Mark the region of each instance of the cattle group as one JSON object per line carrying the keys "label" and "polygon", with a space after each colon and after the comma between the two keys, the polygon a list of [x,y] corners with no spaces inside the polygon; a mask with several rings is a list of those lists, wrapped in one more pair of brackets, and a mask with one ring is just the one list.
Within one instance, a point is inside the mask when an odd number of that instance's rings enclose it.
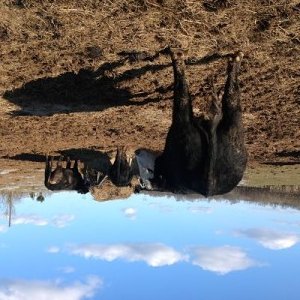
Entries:
{"label": "cattle group", "polygon": [[61,157],[54,168],[52,160],[46,159],[45,180],[46,187],[52,190],[60,190],[64,189],[73,190],[83,193],[88,192],[91,187],[96,185],[100,188],[104,180],[110,180],[114,185],[122,187],[132,185],[132,178],[137,177],[139,182],[134,188],[135,192],[144,189],[151,190],[168,191],[176,193],[186,193],[195,192],[207,196],[227,193],[233,189],[242,178],[246,167],[247,155],[244,139],[240,98],[239,75],[241,63],[243,56],[242,52],[236,52],[228,56],[227,76],[223,92],[218,94],[211,83],[213,99],[210,111],[211,118],[197,117],[193,114],[192,101],[185,72],[186,67],[184,51],[169,47],[164,51],[171,58],[174,76],[174,88],[172,122],[167,135],[164,148],[161,154],[155,155],[150,151],[144,150],[137,150],[132,158],[127,156],[125,148],[118,148],[114,161],[106,172],[98,171],[94,181],[89,178],[87,169],[80,171],[76,160],[72,167],[69,158],[63,167]]}

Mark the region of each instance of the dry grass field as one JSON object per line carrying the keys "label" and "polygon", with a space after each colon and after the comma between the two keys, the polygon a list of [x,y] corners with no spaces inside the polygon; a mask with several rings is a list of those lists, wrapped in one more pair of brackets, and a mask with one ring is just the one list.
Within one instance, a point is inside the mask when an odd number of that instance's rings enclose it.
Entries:
{"label": "dry grass field", "polygon": [[132,148],[146,147],[161,151],[170,124],[173,76],[169,58],[159,52],[168,45],[178,46],[187,49],[187,74],[194,103],[195,113],[205,113],[211,99],[208,82],[212,75],[215,79],[216,86],[221,89],[225,79],[226,59],[217,57],[239,50],[244,51],[241,79],[243,113],[249,161],[255,163],[298,164],[300,159],[300,0],[84,0],[0,0],[0,158],[28,157],[32,154],[38,155],[71,149],[114,150],[119,144]]}

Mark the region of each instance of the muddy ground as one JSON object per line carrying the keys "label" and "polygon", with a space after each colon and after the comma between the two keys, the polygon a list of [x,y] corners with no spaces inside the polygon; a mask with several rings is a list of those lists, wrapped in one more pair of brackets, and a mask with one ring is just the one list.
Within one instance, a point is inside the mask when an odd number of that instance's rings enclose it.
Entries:
{"label": "muddy ground", "polygon": [[45,153],[59,154],[62,150],[71,153],[81,150],[114,152],[117,146],[126,146],[131,149],[143,147],[162,151],[171,118],[173,77],[169,57],[158,53],[167,45],[178,46],[187,49],[187,73],[196,114],[205,114],[211,100],[211,92],[208,86],[209,78],[213,75],[217,87],[222,89],[226,72],[226,59],[215,59],[220,55],[241,49],[245,54],[241,72],[241,95],[246,141],[250,165],[261,163],[280,165],[300,163],[300,1],[230,0],[177,1],[159,0],[77,1],[59,0],[43,1],[27,0],[0,0],[0,156],[2,169],[20,162],[30,168],[30,163],[41,162]]}

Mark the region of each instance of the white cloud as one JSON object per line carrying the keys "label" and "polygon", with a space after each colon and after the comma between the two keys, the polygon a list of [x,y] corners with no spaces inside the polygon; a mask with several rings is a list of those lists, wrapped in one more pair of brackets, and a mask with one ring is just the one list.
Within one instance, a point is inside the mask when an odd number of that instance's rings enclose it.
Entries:
{"label": "white cloud", "polygon": [[149,265],[149,266],[156,267],[175,264],[180,261],[186,260],[186,257],[172,248],[160,243],[146,244],[141,243],[139,244],[123,244],[103,245],[95,244],[79,245],[71,247],[71,254],[76,255],[82,256],[86,258],[93,258],[102,260],[111,261],[118,259],[123,259],[130,262],[139,261],[143,261]]}
{"label": "white cloud", "polygon": [[192,249],[193,254],[193,258],[192,262],[193,264],[201,267],[202,269],[218,273],[218,274],[223,275],[233,271],[243,270],[259,264],[248,257],[246,253],[239,248],[225,245],[221,247],[196,247]]}
{"label": "white cloud", "polygon": [[12,218],[12,224],[15,225],[28,224],[32,224],[38,226],[44,226],[49,224],[48,220],[42,218],[36,215],[32,214],[28,215],[20,215]]}
{"label": "white cloud", "polygon": [[300,222],[298,221],[288,221],[278,220],[274,220],[275,222],[282,225],[286,225],[290,227],[291,226],[295,226],[299,227],[300,226]]}
{"label": "white cloud", "polygon": [[124,214],[127,218],[132,219],[132,220],[136,218],[137,212],[137,210],[133,208],[127,208],[123,210]]}
{"label": "white cloud", "polygon": [[286,249],[291,247],[298,243],[300,239],[300,237],[298,234],[282,232],[261,228],[252,228],[254,229],[241,230],[237,231],[237,234],[250,238],[254,239],[264,247],[273,250],[277,250]]}
{"label": "white cloud", "polygon": [[102,286],[102,280],[95,276],[87,278],[86,282],[75,282],[68,284],[64,284],[59,281],[41,281],[19,280],[1,280],[0,287],[0,300],[30,300],[34,299],[45,300],[75,300],[88,299],[94,296],[96,291]]}
{"label": "white cloud", "polygon": [[3,233],[7,231],[8,227],[5,225],[0,225],[0,233]]}
{"label": "white cloud", "polygon": [[12,219],[12,224],[14,225],[18,225],[31,224],[37,226],[42,226],[51,225],[60,228],[62,228],[68,225],[75,217],[74,215],[69,215],[67,214],[63,215],[58,215],[52,218],[52,220],[48,220],[44,218],[42,218],[35,214],[31,214],[27,215],[23,215],[15,216]]}
{"label": "white cloud", "polygon": [[75,272],[75,268],[70,266],[64,266],[66,267],[62,267],[58,269],[60,271],[65,274],[75,273],[73,272]]}
{"label": "white cloud", "polygon": [[166,204],[162,204],[163,200],[162,202],[150,202],[149,205],[151,208],[158,209],[160,212],[165,213],[170,213],[174,212],[174,208],[170,205]]}
{"label": "white cloud", "polygon": [[59,253],[60,252],[60,248],[56,246],[52,246],[48,248],[47,251],[49,253]]}
{"label": "white cloud", "polygon": [[54,217],[51,222],[55,227],[62,228],[68,225],[68,223],[69,223],[75,219],[75,217],[74,215],[66,214],[64,215],[59,215]]}
{"label": "white cloud", "polygon": [[211,207],[199,206],[191,206],[193,207],[189,207],[188,210],[192,213],[202,213],[209,214],[213,212],[211,211],[213,211]]}

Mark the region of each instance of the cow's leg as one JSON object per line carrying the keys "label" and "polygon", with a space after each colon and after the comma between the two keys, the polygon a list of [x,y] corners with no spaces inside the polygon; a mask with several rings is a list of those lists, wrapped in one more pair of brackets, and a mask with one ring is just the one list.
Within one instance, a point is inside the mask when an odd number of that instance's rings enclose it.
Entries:
{"label": "cow's leg", "polygon": [[82,172],[81,163],[81,161],[76,159],[74,162],[74,165],[72,169],[72,173],[69,179],[69,183],[74,187],[72,188],[76,190],[80,193],[86,194],[89,190],[90,184],[90,182],[86,176],[86,174]]}
{"label": "cow's leg", "polygon": [[192,116],[192,105],[188,85],[185,74],[185,70],[186,68],[184,60],[184,54],[182,50],[176,49],[170,49],[170,54],[172,62],[173,69],[174,75],[174,93],[173,116],[173,124],[178,124],[187,123],[191,122]]}
{"label": "cow's leg", "polygon": [[241,62],[243,57],[243,52],[238,52],[233,55],[233,57],[229,59],[227,70],[227,79],[225,85],[224,94],[222,100],[222,107],[223,117],[225,121],[233,121],[236,112],[241,112],[240,99],[240,90],[238,77],[240,69]]}
{"label": "cow's leg", "polygon": [[50,167],[51,167],[49,158],[48,154],[46,154],[45,159],[45,167],[46,169],[50,169]]}
{"label": "cow's leg", "polygon": [[83,162],[80,160],[76,160],[74,164],[74,169],[73,167],[74,173],[78,174],[78,176],[84,180],[85,176],[86,170],[84,162]]}
{"label": "cow's leg", "polygon": [[62,164],[63,156],[60,156],[58,161],[57,162],[57,167],[62,167]]}
{"label": "cow's leg", "polygon": [[49,161],[49,157],[47,153],[46,157],[45,166],[45,175],[44,182],[45,186],[47,186],[49,178],[51,174],[52,166],[52,165],[51,163],[50,165],[50,160],[51,162],[52,163],[53,158],[51,157]]}
{"label": "cow's leg", "polygon": [[221,104],[222,98],[222,94],[218,93],[215,87],[213,80],[213,78],[210,78],[210,86],[212,93],[212,100],[211,105],[209,110],[210,110],[211,117],[210,122],[210,128],[211,134],[214,134],[215,133],[216,129],[222,118],[222,108],[220,104]]}
{"label": "cow's leg", "polygon": [[67,157],[67,161],[66,168],[69,169],[71,168],[71,162],[70,157]]}
{"label": "cow's leg", "polygon": [[182,50],[168,48],[168,52],[171,57],[174,75],[174,92],[173,107],[172,124],[167,135],[164,151],[162,155],[156,159],[154,173],[154,183],[161,186],[165,185],[169,189],[176,191],[180,191],[190,186],[190,182],[194,176],[198,171],[202,155],[202,135],[194,121],[192,105],[188,84],[185,73],[186,68],[184,58],[184,54]]}
{"label": "cow's leg", "polygon": [[115,180],[118,182],[120,178],[121,167],[122,153],[123,149],[120,149],[118,146],[117,151],[114,163],[112,168],[114,171]]}
{"label": "cow's leg", "polygon": [[78,173],[82,176],[80,177],[84,178],[86,171],[86,165],[84,161],[78,160],[78,167],[77,165]]}
{"label": "cow's leg", "polygon": [[212,93],[212,100],[211,105],[209,111],[211,116],[207,126],[207,130],[206,131],[208,135],[207,156],[206,160],[207,162],[207,175],[203,191],[205,196],[212,195],[216,185],[214,173],[214,167],[216,162],[217,156],[217,135],[216,131],[219,124],[222,119],[223,114],[222,113],[222,108],[221,104],[222,100],[222,95],[216,91],[215,84],[214,86],[213,78],[210,78],[210,86]]}
{"label": "cow's leg", "polygon": [[185,74],[185,65],[183,52],[181,50],[173,49],[169,49],[170,58],[171,56],[174,78],[174,82],[172,118],[172,124],[168,132],[163,154],[156,159],[154,173],[154,184],[160,187],[166,187],[177,191],[181,185],[183,171],[186,166],[186,160],[184,148],[186,148],[186,133],[191,125],[192,117],[192,108],[188,85]]}
{"label": "cow's leg", "polygon": [[223,117],[217,129],[217,145],[216,158],[213,167],[213,172],[214,188],[211,194],[220,194],[228,192],[238,184],[242,177],[246,166],[247,158],[247,154],[244,142],[244,131],[242,121],[242,112],[240,100],[239,74],[241,63],[243,56],[242,52],[236,52],[228,62],[227,75],[224,92],[222,99],[222,109]]}
{"label": "cow's leg", "polygon": [[125,186],[129,185],[132,177],[132,173],[130,163],[127,159],[126,150],[127,149],[123,147],[121,148],[118,147],[116,157],[114,163],[111,168],[110,172],[110,176],[113,183],[118,186]]}
{"label": "cow's leg", "polygon": [[79,172],[78,167],[78,160],[76,159],[74,163],[73,169],[77,171],[78,172]]}
{"label": "cow's leg", "polygon": [[51,156],[50,161],[50,170],[52,171],[54,163],[54,158],[55,157]]}

